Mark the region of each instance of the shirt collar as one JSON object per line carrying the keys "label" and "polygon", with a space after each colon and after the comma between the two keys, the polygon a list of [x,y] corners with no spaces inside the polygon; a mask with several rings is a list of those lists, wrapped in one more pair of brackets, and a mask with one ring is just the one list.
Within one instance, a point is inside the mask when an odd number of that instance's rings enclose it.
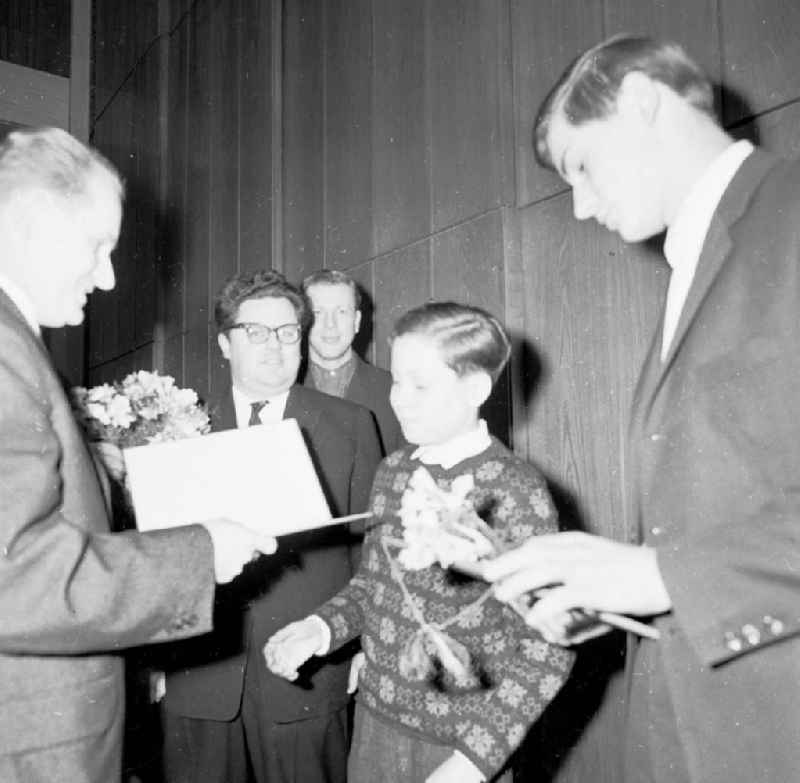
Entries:
{"label": "shirt collar", "polygon": [[664,256],[673,270],[688,265],[693,269],[700,252],[714,213],[725,191],[741,165],[754,148],[750,141],[742,140],[729,145],[710,165],[691,189],[679,208],[675,218],[667,231],[664,246]]}
{"label": "shirt collar", "polygon": [[41,335],[41,329],[35,312],[35,308],[30,298],[22,289],[6,277],[0,274],[0,287],[6,294],[24,317],[26,321],[37,336]]}
{"label": "shirt collar", "polygon": [[424,445],[417,448],[411,455],[411,459],[417,459],[424,464],[435,464],[449,470],[463,460],[481,453],[491,445],[491,437],[485,420],[480,419],[473,430],[453,438],[443,443]]}
{"label": "shirt collar", "polygon": [[269,421],[277,421],[283,418],[290,390],[272,397],[255,399],[247,395],[235,386],[232,386],[232,392],[237,424],[237,428],[246,428],[249,424],[252,403],[267,400],[270,404],[261,410],[260,415],[262,422]]}

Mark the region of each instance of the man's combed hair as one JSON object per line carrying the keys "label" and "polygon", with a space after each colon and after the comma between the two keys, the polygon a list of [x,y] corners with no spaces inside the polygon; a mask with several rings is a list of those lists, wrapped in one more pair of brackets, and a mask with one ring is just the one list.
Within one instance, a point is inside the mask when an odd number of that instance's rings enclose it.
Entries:
{"label": "man's combed hair", "polygon": [[657,41],[651,38],[620,35],[607,40],[591,48],[578,57],[566,70],[542,104],[534,124],[534,142],[537,158],[542,165],[556,169],[548,143],[549,128],[553,117],[560,113],[573,125],[578,126],[592,120],[603,119],[614,112],[618,93],[623,80],[628,73],[640,71],[652,79],[666,85],[697,109],[715,119],[713,86],[703,71],[676,43]]}
{"label": "man's combed hair", "polygon": [[0,144],[0,199],[26,188],[41,188],[66,198],[86,195],[91,177],[100,170],[106,173],[117,188],[119,197],[123,197],[123,186],[117,170],[103,155],[83,144],[64,130],[57,128],[20,129],[8,133]]}
{"label": "man's combed hair", "polygon": [[298,321],[305,332],[310,324],[312,316],[309,300],[302,290],[288,282],[282,273],[272,270],[263,270],[250,275],[240,274],[234,275],[227,280],[216,297],[214,310],[216,326],[219,332],[224,332],[235,324],[240,305],[247,300],[266,298],[286,298],[295,309]]}
{"label": "man's combed hair", "polygon": [[302,287],[303,291],[307,293],[310,287],[317,284],[332,285],[346,285],[351,289],[353,296],[355,310],[358,311],[361,306],[361,292],[358,285],[348,273],[339,270],[329,269],[321,269],[309,275],[303,280]]}
{"label": "man's combed hair", "polygon": [[445,364],[461,376],[477,371],[483,371],[489,374],[492,381],[496,381],[510,357],[511,350],[509,340],[500,322],[493,316],[481,308],[452,302],[431,302],[408,311],[396,321],[391,339],[410,334],[420,334],[432,338],[438,346]]}

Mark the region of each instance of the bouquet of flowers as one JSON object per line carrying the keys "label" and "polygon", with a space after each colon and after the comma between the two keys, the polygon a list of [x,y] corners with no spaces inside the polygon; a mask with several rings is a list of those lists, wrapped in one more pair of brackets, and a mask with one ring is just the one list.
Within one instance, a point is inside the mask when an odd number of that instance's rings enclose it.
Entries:
{"label": "bouquet of flowers", "polygon": [[181,439],[206,434],[210,428],[208,415],[194,391],[177,387],[172,377],[149,371],[139,371],[130,374],[121,381],[89,388],[75,387],[72,391],[72,405],[90,440],[111,443],[120,448]]}
{"label": "bouquet of flowers", "polygon": [[453,481],[449,492],[442,489],[437,485],[425,468],[420,467],[412,475],[401,499],[400,517],[404,530],[404,546],[397,558],[406,570],[417,570],[428,567],[437,562],[445,568],[456,562],[475,562],[483,557],[497,553],[501,550],[500,544],[493,530],[480,518],[467,498],[474,487],[474,480],[471,474],[464,474]]}
{"label": "bouquet of flowers", "polygon": [[401,548],[396,561],[389,558],[394,578],[400,586],[410,612],[419,625],[419,630],[405,642],[399,661],[400,670],[408,679],[420,680],[430,677],[438,662],[460,687],[476,686],[479,682],[469,649],[446,633],[446,628],[474,611],[491,596],[491,588],[446,621],[437,623],[427,622],[405,585],[402,570],[420,570],[437,563],[446,569],[454,563],[477,562],[480,558],[501,552],[503,547],[498,535],[477,514],[469,498],[475,482],[471,473],[456,477],[448,491],[439,487],[424,467],[420,467],[412,475],[402,497],[399,514],[403,527],[403,539],[396,542]]}

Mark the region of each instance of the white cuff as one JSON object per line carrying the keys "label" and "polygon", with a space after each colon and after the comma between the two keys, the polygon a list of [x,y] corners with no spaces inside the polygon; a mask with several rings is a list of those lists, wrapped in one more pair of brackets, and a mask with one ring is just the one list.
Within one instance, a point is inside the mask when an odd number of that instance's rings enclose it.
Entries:
{"label": "white cuff", "polygon": [[481,771],[468,757],[458,750],[454,750],[453,754],[459,761],[462,768],[461,773],[463,775],[460,779],[462,783],[483,783],[486,779]]}
{"label": "white cuff", "polygon": [[320,645],[314,653],[315,655],[320,656],[327,654],[330,650],[331,638],[331,632],[327,623],[320,617],[318,615],[312,614],[305,619],[317,625],[322,637],[322,641]]}

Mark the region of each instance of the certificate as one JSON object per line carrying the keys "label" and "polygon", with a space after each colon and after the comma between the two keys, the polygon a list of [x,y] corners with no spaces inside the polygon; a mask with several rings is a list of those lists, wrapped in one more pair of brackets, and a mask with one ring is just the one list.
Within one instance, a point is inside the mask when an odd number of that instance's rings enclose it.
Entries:
{"label": "certificate", "polygon": [[138,530],[144,531],[199,522],[218,517],[228,518],[273,536],[305,530],[323,525],[331,520],[331,514],[297,422],[293,418],[243,429],[234,429],[181,440],[129,448],[123,451]]}

